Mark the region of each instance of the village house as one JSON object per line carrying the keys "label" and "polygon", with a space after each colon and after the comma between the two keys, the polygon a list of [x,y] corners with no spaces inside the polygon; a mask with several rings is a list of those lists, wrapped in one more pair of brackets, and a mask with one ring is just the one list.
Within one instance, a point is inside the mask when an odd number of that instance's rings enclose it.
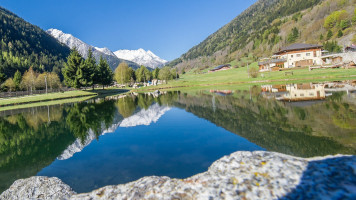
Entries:
{"label": "village house", "polygon": [[227,70],[231,68],[231,65],[229,64],[223,64],[225,65],[220,65],[216,67],[211,70],[208,71],[209,73],[212,72],[220,71]]}
{"label": "village house", "polygon": [[260,72],[267,71],[277,71],[283,68],[290,68],[307,66],[320,65],[323,63],[321,58],[322,54],[322,45],[306,44],[300,44],[296,43],[282,49],[274,54],[271,58],[263,60],[259,62],[259,66]]}

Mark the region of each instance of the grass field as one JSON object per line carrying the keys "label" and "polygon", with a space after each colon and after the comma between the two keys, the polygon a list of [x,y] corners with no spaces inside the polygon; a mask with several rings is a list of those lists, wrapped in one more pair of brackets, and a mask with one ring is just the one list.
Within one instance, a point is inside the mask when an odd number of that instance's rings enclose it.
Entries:
{"label": "grass field", "polygon": [[[243,67],[241,68],[233,68],[229,70],[210,73],[199,74],[195,74],[189,73],[183,75],[177,80],[168,81],[168,83],[163,85],[153,86],[138,89],[137,91],[144,90],[149,90],[164,89],[184,87],[200,87],[224,85],[249,84],[283,83],[313,82],[323,81],[342,80],[349,80],[356,79],[356,69],[318,69],[310,71],[306,68],[302,69],[297,69],[289,70],[288,72],[293,71],[293,75],[285,75],[285,71],[281,71],[269,72],[260,73],[257,78],[249,78],[247,71],[247,67]],[[253,63],[250,67],[257,67],[257,63]]]}
{"label": "grass field", "polygon": [[95,90],[81,90],[71,91],[60,93],[41,94],[41,95],[26,96],[13,98],[4,99],[0,99],[0,107],[8,106],[12,106],[22,104],[34,103],[43,102],[73,98],[84,97],[100,95],[105,95],[109,94],[126,92],[127,90],[120,89],[114,88],[103,89]]}

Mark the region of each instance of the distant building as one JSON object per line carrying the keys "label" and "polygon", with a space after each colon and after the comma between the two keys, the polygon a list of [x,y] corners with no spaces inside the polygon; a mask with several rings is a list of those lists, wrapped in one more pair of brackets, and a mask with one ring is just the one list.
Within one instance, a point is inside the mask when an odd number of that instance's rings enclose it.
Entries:
{"label": "distant building", "polygon": [[208,73],[213,72],[225,70],[231,69],[231,65],[229,64],[223,64],[225,65],[220,65],[216,67],[211,70],[207,71],[210,72]]}
{"label": "distant building", "polygon": [[352,45],[345,48],[345,52],[356,52],[356,45],[352,44]]}
{"label": "distant building", "polygon": [[268,59],[259,62],[260,71],[276,71],[285,68],[301,67],[305,66],[322,65],[322,58],[321,60],[322,53],[322,45],[306,44],[300,44],[296,43],[282,49],[275,53],[275,55]]}

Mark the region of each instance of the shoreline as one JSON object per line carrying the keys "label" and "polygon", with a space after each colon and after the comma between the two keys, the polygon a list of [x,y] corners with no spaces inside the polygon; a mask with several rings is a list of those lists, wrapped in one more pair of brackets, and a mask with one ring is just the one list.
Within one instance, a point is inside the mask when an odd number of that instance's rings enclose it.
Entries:
{"label": "shoreline", "polygon": [[185,179],[177,179],[166,177],[149,176],[130,183],[102,187],[87,193],[78,194],[58,178],[52,178],[36,176],[15,181],[12,186],[0,195],[0,199],[21,199],[25,198],[32,199],[105,199],[170,199],[174,198],[183,199],[231,199],[260,199],[274,199],[278,198],[287,199],[344,198],[351,199],[356,197],[356,190],[354,190],[356,183],[356,155],[341,155],[307,158],[301,158],[273,152],[263,151],[250,152],[246,151],[237,151],[214,162],[207,171]]}
{"label": "shoreline", "polygon": [[[27,96],[15,98],[3,99],[0,100],[0,109],[1,111],[5,110],[9,110],[14,109],[11,107],[17,107],[19,106],[35,104],[49,102],[54,102],[58,101],[59,102],[63,100],[77,99],[87,97],[92,97],[105,95],[120,94],[127,92],[128,92],[128,90],[122,89],[118,89],[114,88],[116,89],[96,90],[82,90],[71,92],[75,94],[71,95],[65,95],[66,92],[62,93],[54,93],[38,95]],[[2,104],[5,101],[16,101],[12,103]]]}
{"label": "shoreline", "polygon": [[[356,75],[348,75],[348,76],[326,77],[309,77],[305,78],[285,79],[274,79],[260,80],[250,81],[228,82],[222,82],[212,83],[208,84],[206,83],[187,85],[173,85],[167,84],[167,86],[162,85],[153,87],[152,88],[138,89],[134,89],[131,91],[137,92],[141,92],[159,90],[168,90],[180,88],[206,87],[219,86],[228,86],[237,85],[235,86],[244,85],[254,85],[271,84],[275,84],[284,83],[282,84],[295,83],[316,82],[334,81],[345,80],[356,80]],[[182,80],[178,80],[177,82],[181,82],[183,83],[186,81]]]}

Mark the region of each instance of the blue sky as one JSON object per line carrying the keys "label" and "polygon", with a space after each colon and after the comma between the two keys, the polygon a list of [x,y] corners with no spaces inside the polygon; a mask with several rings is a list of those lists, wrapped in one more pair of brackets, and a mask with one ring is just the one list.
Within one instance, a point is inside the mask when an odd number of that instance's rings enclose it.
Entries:
{"label": "blue sky", "polygon": [[257,0],[99,0],[0,0],[0,5],[5,8],[13,12],[27,21],[40,27],[45,30],[52,28],[56,28],[71,34],[85,42],[94,46],[101,47],[107,47],[113,51],[121,49],[135,49],[142,48],[146,50],[150,50],[159,56],[167,60],[172,60],[178,57],[200,42],[226,24]]}

